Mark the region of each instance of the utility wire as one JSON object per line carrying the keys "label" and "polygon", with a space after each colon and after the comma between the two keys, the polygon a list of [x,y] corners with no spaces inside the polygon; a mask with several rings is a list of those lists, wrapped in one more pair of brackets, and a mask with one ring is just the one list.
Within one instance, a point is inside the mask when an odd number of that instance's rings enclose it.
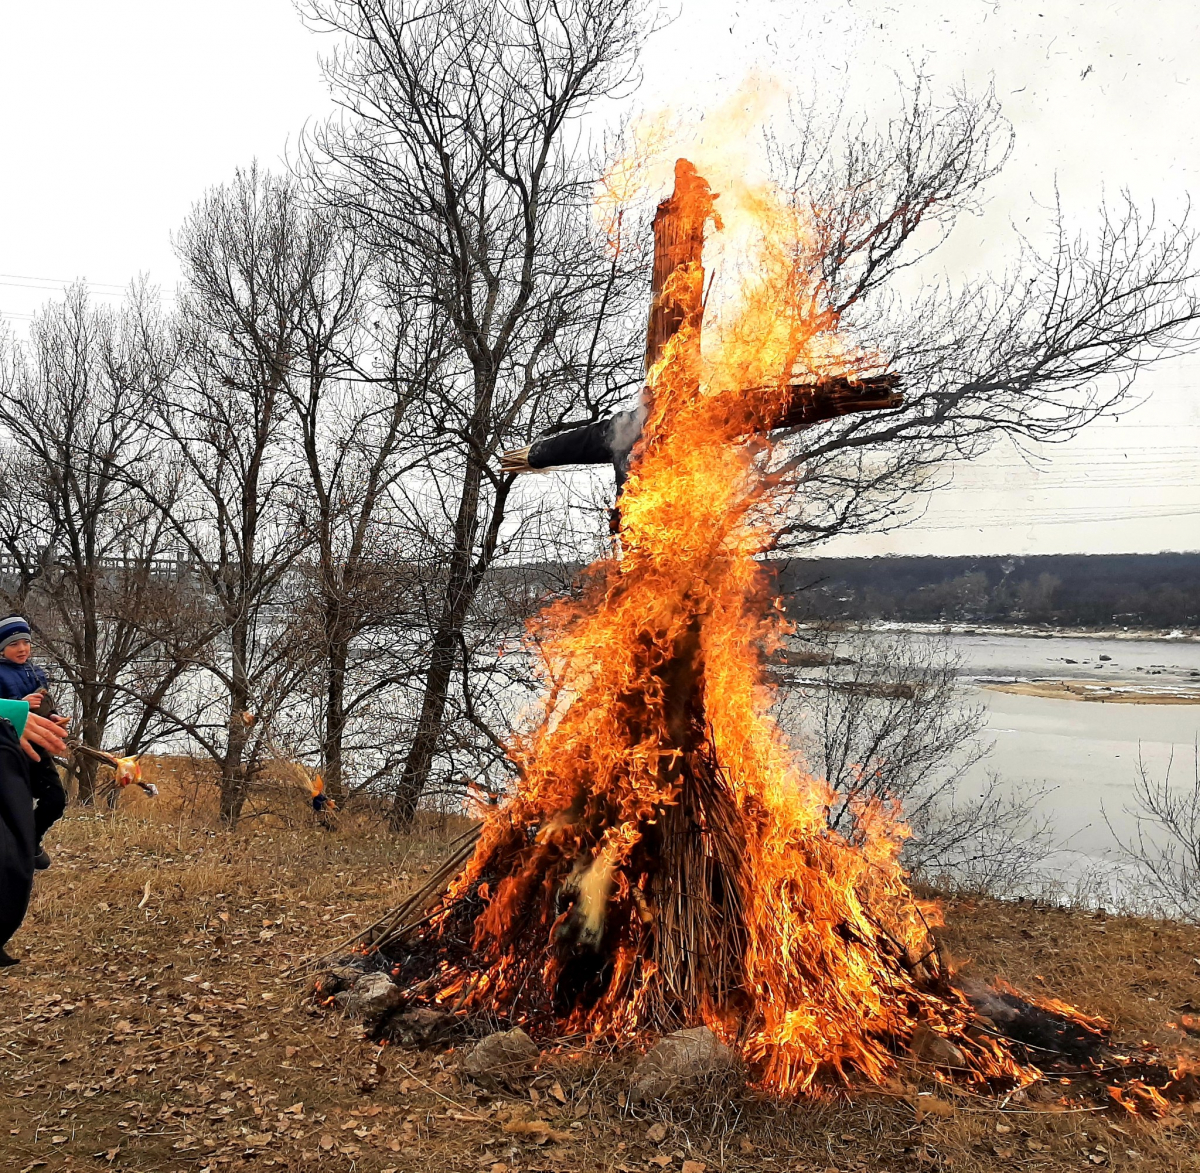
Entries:
{"label": "utility wire", "polygon": [[90,287],[101,288],[107,288],[123,292],[127,289],[127,285],[120,285],[113,283],[95,282],[82,278],[78,278],[71,280],[0,273],[0,284],[10,284],[16,282],[25,282],[42,283],[54,287],[62,287],[77,283],[81,283]]}

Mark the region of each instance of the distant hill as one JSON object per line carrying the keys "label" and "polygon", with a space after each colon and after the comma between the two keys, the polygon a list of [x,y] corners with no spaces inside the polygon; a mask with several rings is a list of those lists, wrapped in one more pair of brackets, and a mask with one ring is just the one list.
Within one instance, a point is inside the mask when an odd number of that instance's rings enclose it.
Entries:
{"label": "distant hill", "polygon": [[820,558],[779,560],[779,588],[795,618],[872,619],[917,622],[1020,622],[1073,626],[1200,627],[1200,553],[1147,555],[1056,555],[1021,557],[890,557],[846,559]]}

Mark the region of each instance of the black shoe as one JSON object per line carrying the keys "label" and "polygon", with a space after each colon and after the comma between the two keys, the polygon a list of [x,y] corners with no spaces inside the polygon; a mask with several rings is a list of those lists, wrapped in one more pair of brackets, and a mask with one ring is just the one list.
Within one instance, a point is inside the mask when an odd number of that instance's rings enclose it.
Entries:
{"label": "black shoe", "polygon": [[45,870],[51,866],[51,858],[43,847],[40,847],[33,860],[34,866],[36,870]]}
{"label": "black shoe", "polygon": [[0,967],[6,967],[19,964],[20,960],[11,956],[3,947],[0,947]]}

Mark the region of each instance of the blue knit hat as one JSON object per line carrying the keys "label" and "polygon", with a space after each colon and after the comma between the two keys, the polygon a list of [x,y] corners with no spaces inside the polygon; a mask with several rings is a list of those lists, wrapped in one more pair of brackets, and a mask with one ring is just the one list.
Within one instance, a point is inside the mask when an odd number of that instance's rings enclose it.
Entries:
{"label": "blue knit hat", "polygon": [[12,644],[21,640],[31,640],[31,630],[27,621],[22,617],[14,615],[0,621],[0,653]]}

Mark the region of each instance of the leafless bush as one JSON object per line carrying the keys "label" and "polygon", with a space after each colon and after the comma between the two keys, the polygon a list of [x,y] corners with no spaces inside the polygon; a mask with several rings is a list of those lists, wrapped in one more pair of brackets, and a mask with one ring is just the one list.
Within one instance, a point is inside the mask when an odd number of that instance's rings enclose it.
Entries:
{"label": "leafless bush", "polygon": [[991,747],[984,737],[986,710],[970,701],[958,679],[959,660],[936,638],[890,633],[818,631],[806,634],[801,650],[789,654],[799,665],[782,698],[783,721],[794,731],[807,768],[829,781],[836,797],[827,814],[829,827],[852,838],[857,828],[856,811],[866,799],[898,800],[911,836],[904,846],[904,863],[919,877],[945,885],[1006,893],[1052,850],[1046,828],[1033,817],[1038,794],[1014,794],[995,776],[980,769]]}
{"label": "leafless bush", "polygon": [[1199,742],[1194,749],[1192,779],[1181,785],[1172,782],[1174,754],[1160,777],[1152,775],[1145,761],[1139,756],[1134,808],[1128,810],[1135,820],[1135,831],[1131,839],[1122,838],[1114,829],[1113,834],[1125,858],[1133,867],[1132,882],[1140,887],[1138,895],[1145,911],[1200,924],[1200,746]]}

